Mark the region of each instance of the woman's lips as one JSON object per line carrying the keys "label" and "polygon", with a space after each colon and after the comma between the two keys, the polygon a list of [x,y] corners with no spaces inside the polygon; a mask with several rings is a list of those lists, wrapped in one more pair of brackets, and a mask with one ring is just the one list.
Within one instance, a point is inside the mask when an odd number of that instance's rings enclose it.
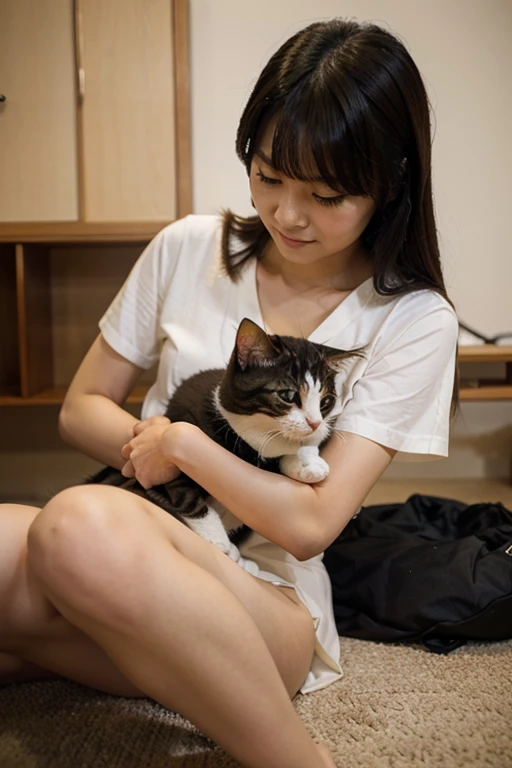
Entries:
{"label": "woman's lips", "polygon": [[287,237],[277,230],[279,234],[285,245],[294,248],[299,248],[305,246],[315,241],[311,240],[300,240],[294,239]]}

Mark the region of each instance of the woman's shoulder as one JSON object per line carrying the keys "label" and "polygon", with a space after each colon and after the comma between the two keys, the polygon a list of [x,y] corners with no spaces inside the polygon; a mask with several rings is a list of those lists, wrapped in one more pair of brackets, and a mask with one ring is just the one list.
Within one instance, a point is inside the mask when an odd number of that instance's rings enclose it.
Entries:
{"label": "woman's shoulder", "polygon": [[422,289],[403,294],[397,303],[396,310],[397,316],[400,316],[409,324],[420,322],[426,325],[431,324],[453,327],[458,326],[458,321],[456,313],[453,307],[447,299],[440,292],[430,289]]}
{"label": "woman's shoulder", "polygon": [[417,322],[425,322],[434,321],[452,325],[458,323],[456,312],[448,300],[440,292],[430,289],[420,289],[393,296],[382,296],[374,290],[372,299],[370,303],[376,310],[380,310],[393,325],[410,325]]}
{"label": "woman's shoulder", "polygon": [[167,244],[178,240],[183,244],[192,244],[198,241],[206,241],[217,236],[221,230],[222,224],[222,216],[217,214],[190,214],[171,223],[162,229],[158,234]]}
{"label": "woman's shoulder", "polygon": [[222,218],[218,215],[208,215],[190,214],[169,224],[157,233],[149,248],[158,262],[160,273],[164,282],[177,277],[195,279],[200,274],[209,269],[216,259],[220,244],[222,229]]}
{"label": "woman's shoulder", "polygon": [[403,338],[426,339],[430,337],[442,337],[451,343],[457,340],[459,329],[456,312],[448,300],[439,292],[429,289],[423,289],[408,292],[397,296],[382,296],[375,291],[368,306],[369,312],[373,317],[375,352],[394,346]]}

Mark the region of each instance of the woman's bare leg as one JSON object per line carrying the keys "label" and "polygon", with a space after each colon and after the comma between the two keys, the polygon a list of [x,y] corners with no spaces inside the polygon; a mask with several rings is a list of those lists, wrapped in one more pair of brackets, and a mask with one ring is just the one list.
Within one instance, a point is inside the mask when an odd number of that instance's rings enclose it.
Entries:
{"label": "woman's bare leg", "polygon": [[[27,536],[29,527],[40,511],[37,507],[13,504],[0,504],[0,685],[19,681],[56,679],[64,677],[102,691],[119,695],[140,697],[145,695],[120,673],[102,648],[76,627],[72,625],[60,614],[43,593],[36,577],[27,567]],[[34,645],[38,649],[39,663],[27,659],[34,653]]]}
{"label": "woman's bare leg", "polygon": [[[182,525],[160,511],[153,513],[147,503],[116,488],[103,488],[100,494],[89,488],[85,493],[65,491],[52,500],[34,522],[29,534],[29,559],[47,595],[63,616],[103,648],[118,668],[132,684],[168,708],[181,713],[247,768],[312,768],[329,764],[293,707],[270,651],[248,610],[225,584],[181,553],[173,544],[173,532]],[[286,608],[275,596],[268,602],[276,608],[275,621]],[[262,588],[262,600],[269,594]],[[211,552],[216,562],[221,559]]]}
{"label": "woman's bare leg", "polygon": [[60,676],[35,664],[26,661],[13,655],[0,652],[0,686],[11,683],[26,681],[38,681],[45,680],[62,679]]}

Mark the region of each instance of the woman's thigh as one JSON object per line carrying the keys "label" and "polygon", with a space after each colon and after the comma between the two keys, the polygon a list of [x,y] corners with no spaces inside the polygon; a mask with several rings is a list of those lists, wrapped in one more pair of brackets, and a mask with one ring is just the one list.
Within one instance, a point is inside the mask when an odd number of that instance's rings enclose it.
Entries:
{"label": "woman's thigh", "polygon": [[169,536],[172,543],[183,555],[222,582],[239,600],[251,616],[270,651],[290,696],[294,696],[303,683],[310,668],[315,646],[315,634],[312,616],[293,588],[275,586],[250,574],[212,544],[150,502],[141,501],[162,531],[162,535]]}
{"label": "woman's thigh", "polygon": [[[116,488],[93,486],[83,486],[60,493],[39,519],[38,523],[55,526],[64,520],[66,525],[73,524],[76,530],[76,538],[83,543],[88,534],[98,536],[98,524],[109,541],[118,539],[120,530],[130,530],[137,539],[137,546],[144,550],[146,532],[156,531],[185,556],[221,582],[235,595],[250,614],[267,645],[290,695],[294,695],[302,684],[309,669],[314,649],[315,637],[311,615],[297,597],[293,589],[277,587],[252,576],[212,545],[149,501]],[[51,604],[47,601],[47,610],[52,610]]]}

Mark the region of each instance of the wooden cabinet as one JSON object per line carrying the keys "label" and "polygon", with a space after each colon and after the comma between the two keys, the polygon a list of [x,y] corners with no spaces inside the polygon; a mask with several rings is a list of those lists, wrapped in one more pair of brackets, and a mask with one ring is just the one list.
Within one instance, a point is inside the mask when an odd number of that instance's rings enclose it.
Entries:
{"label": "wooden cabinet", "polygon": [[115,221],[176,219],[176,164],[174,114],[174,71],[171,3],[167,0],[77,0],[77,34],[81,91],[79,105],[83,219],[87,221]]}
{"label": "wooden cabinet", "polygon": [[[0,411],[2,427],[0,431],[0,501],[14,501],[41,504],[64,487],[80,482],[100,467],[98,463],[62,443],[57,431],[58,413],[67,388],[85,353],[98,333],[98,321],[108,306],[147,242],[165,222],[120,236],[117,230],[111,231],[109,240],[106,226],[95,237],[91,232],[79,235],[80,240],[69,240],[69,225],[65,225],[60,242],[54,223],[51,242],[34,242],[0,243]],[[155,375],[154,369],[144,373],[129,397],[125,408],[137,418],[140,414],[140,404]]]}
{"label": "wooden cabinet", "polygon": [[170,221],[190,211],[190,149],[188,93],[188,39],[187,2],[179,0],[2,0],[0,7],[0,93],[6,97],[0,104],[0,222],[143,222]]}
{"label": "wooden cabinet", "polygon": [[72,0],[0,0],[0,92],[6,99],[0,103],[0,221],[70,221],[79,219],[77,138],[73,18]]}
{"label": "wooden cabinet", "polygon": [[[6,99],[0,102],[0,407],[0,501],[31,501],[39,504],[65,486],[78,482],[99,467],[97,463],[63,444],[57,433],[58,407],[77,368],[98,331],[98,322],[147,242],[168,223],[191,212],[191,184],[187,0],[0,0],[0,92]],[[128,400],[126,408],[136,416],[155,371],[146,372]]]}
{"label": "wooden cabinet", "polygon": [[[190,116],[189,111],[188,0],[0,0],[0,91],[7,99],[0,103],[0,406],[59,404],[81,360],[97,333],[99,320],[147,242],[168,223],[191,212]],[[141,403],[151,372],[130,399]]]}

